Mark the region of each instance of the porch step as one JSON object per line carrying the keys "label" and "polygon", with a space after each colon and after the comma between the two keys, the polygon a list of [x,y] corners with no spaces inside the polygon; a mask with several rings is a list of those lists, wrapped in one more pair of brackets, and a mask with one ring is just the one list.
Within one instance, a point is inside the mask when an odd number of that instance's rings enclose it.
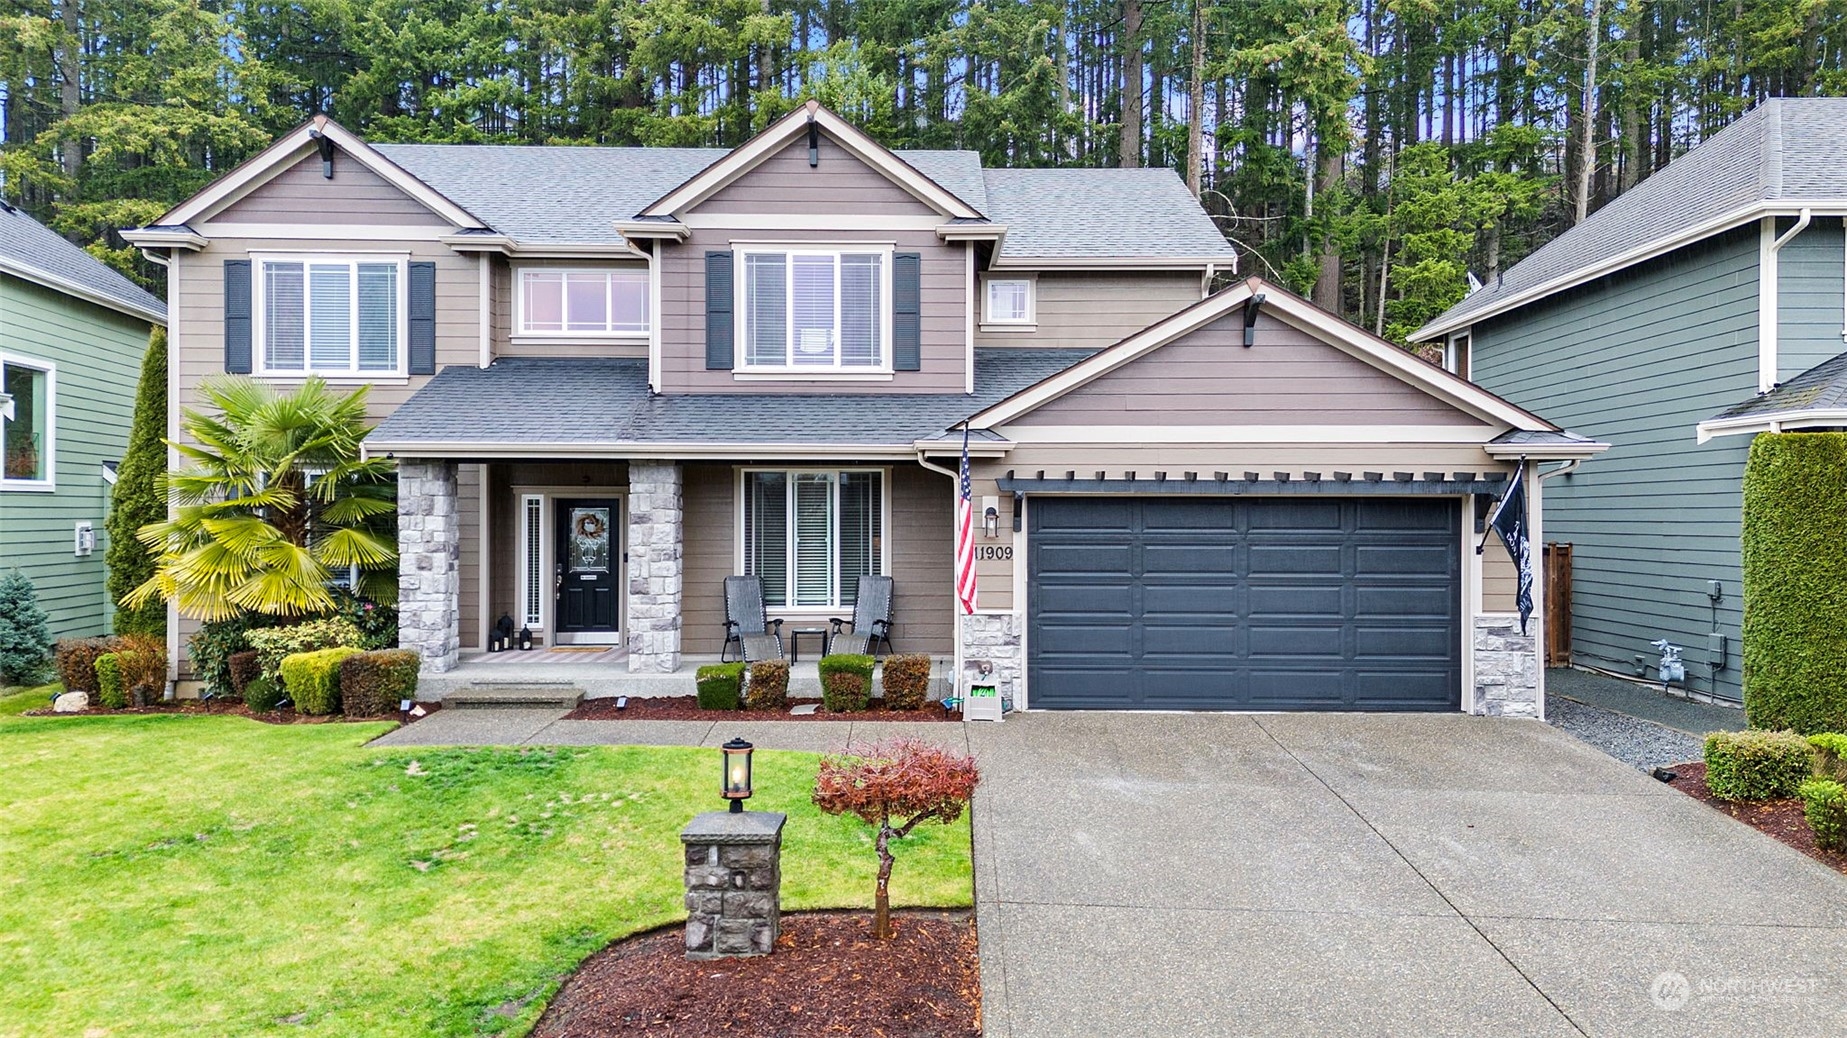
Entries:
{"label": "porch step", "polygon": [[474,683],[444,694],[441,701],[446,709],[504,708],[509,707],[575,709],[586,695],[583,690],[570,683],[525,683]]}

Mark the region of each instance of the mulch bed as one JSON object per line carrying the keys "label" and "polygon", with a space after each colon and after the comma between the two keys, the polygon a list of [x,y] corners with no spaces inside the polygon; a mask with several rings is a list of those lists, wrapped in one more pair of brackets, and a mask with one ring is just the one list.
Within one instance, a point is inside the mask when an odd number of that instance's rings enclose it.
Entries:
{"label": "mulch bed", "polygon": [[975,924],[967,912],[900,912],[893,915],[898,936],[888,942],[870,939],[871,913],[863,911],[785,914],[775,952],[765,957],[692,961],[684,957],[683,930],[678,926],[619,941],[590,957],[560,990],[532,1032],[532,1038],[590,1038],[639,1032],[676,1036],[775,1036],[779,1038],[980,1038],[980,992]]}
{"label": "mulch bed", "polygon": [[1842,872],[1847,874],[1847,852],[1820,849],[1816,845],[1814,836],[1805,819],[1803,802],[1798,798],[1756,802],[1732,802],[1712,796],[1705,782],[1706,765],[1700,761],[1675,765],[1670,769],[1678,775],[1671,786]]}
{"label": "mulch bed", "polygon": [[[750,710],[720,711],[700,708],[696,696],[652,697],[629,697],[626,709],[617,710],[615,696],[586,699],[566,717],[573,720],[686,720],[709,721],[717,719],[760,721],[962,721],[961,710],[945,711],[939,703],[927,703],[919,710],[908,711],[879,709],[875,699],[872,708],[859,712],[830,713],[821,708],[810,714],[792,715],[786,710]],[[790,706],[821,702],[813,699],[790,699]]]}
{"label": "mulch bed", "polygon": [[[408,713],[395,712],[377,717],[364,718],[339,715],[303,715],[289,707],[267,712],[253,712],[242,700],[221,698],[207,700],[191,699],[159,703],[144,707],[131,707],[116,709],[94,706],[75,712],[56,713],[49,707],[24,712],[24,716],[49,717],[117,716],[165,714],[241,716],[264,723],[281,725],[392,721],[409,723],[413,720]],[[442,708],[439,702],[419,702],[427,715]]]}

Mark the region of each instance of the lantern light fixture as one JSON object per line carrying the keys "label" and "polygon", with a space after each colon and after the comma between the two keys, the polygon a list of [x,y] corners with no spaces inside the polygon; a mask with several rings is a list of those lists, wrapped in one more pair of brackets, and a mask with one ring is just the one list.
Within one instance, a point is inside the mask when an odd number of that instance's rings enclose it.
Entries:
{"label": "lantern light fixture", "polygon": [[533,649],[533,634],[529,626],[523,627],[519,633],[519,649],[523,651],[529,651]]}
{"label": "lantern light fixture", "polygon": [[751,757],[754,745],[740,738],[735,737],[722,746],[723,773],[721,791],[723,797],[730,801],[730,813],[744,813],[743,801],[752,796],[752,768]]}

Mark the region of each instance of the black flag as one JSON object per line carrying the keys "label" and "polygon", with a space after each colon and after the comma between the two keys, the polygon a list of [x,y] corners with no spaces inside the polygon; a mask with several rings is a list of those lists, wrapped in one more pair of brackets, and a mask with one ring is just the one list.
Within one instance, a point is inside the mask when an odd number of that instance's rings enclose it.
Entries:
{"label": "black flag", "polygon": [[1521,620],[1522,635],[1526,633],[1529,618],[1534,609],[1533,590],[1534,579],[1524,487],[1525,462],[1523,460],[1512,479],[1510,486],[1490,518],[1489,524],[1505,545],[1516,566],[1518,574],[1517,604]]}

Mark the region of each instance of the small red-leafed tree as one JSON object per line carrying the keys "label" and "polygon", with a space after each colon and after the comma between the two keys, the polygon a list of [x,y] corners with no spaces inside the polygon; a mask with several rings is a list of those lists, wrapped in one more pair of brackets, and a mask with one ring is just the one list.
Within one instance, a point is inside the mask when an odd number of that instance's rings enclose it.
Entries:
{"label": "small red-leafed tree", "polygon": [[969,803],[980,777],[974,760],[915,738],[894,738],[859,751],[823,757],[812,802],[824,812],[837,815],[852,814],[878,828],[876,847],[880,862],[876,884],[874,938],[885,939],[893,936],[890,918],[889,881],[894,862],[890,841],[908,836],[919,824],[932,820],[945,824],[957,821]]}

